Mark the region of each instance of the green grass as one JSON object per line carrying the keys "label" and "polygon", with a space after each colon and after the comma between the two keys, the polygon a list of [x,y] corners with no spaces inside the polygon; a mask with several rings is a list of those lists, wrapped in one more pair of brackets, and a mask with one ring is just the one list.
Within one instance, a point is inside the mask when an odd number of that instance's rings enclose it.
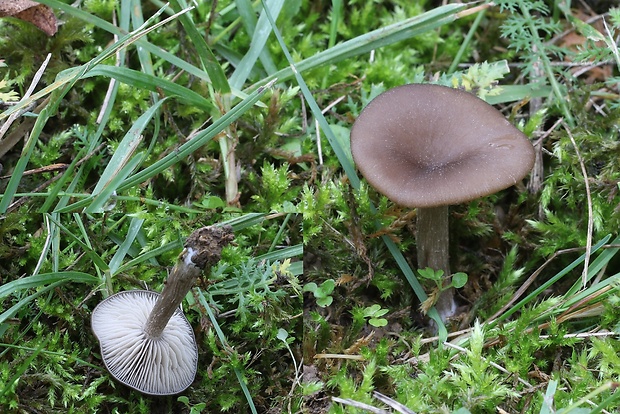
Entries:
{"label": "green grass", "polygon": [[[320,2],[269,0],[208,3],[89,0],[77,5],[57,0],[43,0],[64,22],[52,39],[22,21],[0,19],[0,98],[0,119],[2,166],[0,209],[0,406],[1,412],[155,412],[358,413],[381,409],[410,412],[611,412],[618,406],[619,252],[618,85],[620,11],[606,9],[605,22],[581,20],[579,6],[556,2],[501,0],[496,5],[428,2]],[[467,283],[458,289],[462,309],[457,320],[443,324],[433,308],[429,312],[439,330],[436,337],[416,307],[430,297],[437,281],[422,278],[414,267],[413,213],[380,196],[357,174],[348,144],[350,125],[372,98],[390,87],[413,82],[432,82],[469,90],[494,105],[542,147],[544,165],[538,191],[526,191],[525,182],[496,195],[451,208],[452,258],[456,271],[467,273]],[[104,297],[122,290],[145,288],[160,291],[187,235],[199,227],[216,223],[232,224],[236,242],[224,250],[222,259],[188,295],[182,305],[200,344],[200,363],[195,383],[180,396],[151,398],[120,385],[106,371],[90,326],[90,312]],[[577,48],[561,42],[569,34],[580,41]],[[591,68],[580,76],[566,62]]]}

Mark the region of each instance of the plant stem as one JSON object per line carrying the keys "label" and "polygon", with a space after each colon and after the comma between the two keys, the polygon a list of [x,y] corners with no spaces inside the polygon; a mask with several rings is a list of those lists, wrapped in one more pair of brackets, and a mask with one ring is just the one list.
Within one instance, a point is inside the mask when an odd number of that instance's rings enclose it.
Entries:
{"label": "plant stem", "polygon": [[235,159],[234,142],[223,132],[221,136],[218,139],[223,164],[225,180],[226,198],[227,205],[233,205],[238,198],[238,186],[236,170],[236,163]]}
{"label": "plant stem", "polygon": [[545,52],[545,48],[541,39],[538,34],[538,30],[534,23],[534,19],[529,12],[529,10],[525,2],[519,2],[519,6],[522,14],[526,20],[529,30],[532,35],[533,46],[535,46],[547,77],[553,91],[555,98],[566,121],[570,126],[574,126],[574,120],[571,113],[568,108],[566,102],[566,93],[562,92],[559,84],[555,77],[548,57]]}
{"label": "plant stem", "polygon": [[460,62],[465,51],[471,42],[472,38],[486,13],[486,9],[482,9],[477,15],[462,43],[453,60],[447,72],[449,75],[455,72]]}
{"label": "plant stem", "polygon": [[222,248],[231,242],[233,238],[232,228],[228,226],[207,226],[194,231],[187,239],[185,246],[166,283],[165,287],[154,306],[144,328],[145,334],[152,338],[160,336],[170,319],[181,303],[183,299],[192,287],[196,279],[205,267],[214,265],[220,260]]}

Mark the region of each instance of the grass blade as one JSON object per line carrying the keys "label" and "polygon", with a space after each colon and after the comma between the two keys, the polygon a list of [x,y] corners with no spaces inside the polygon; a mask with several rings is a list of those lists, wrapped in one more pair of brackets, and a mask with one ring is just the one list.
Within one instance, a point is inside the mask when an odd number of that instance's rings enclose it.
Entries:
{"label": "grass blade", "polygon": [[[68,228],[58,221],[54,219],[52,215],[48,215],[49,219],[54,223],[64,232],[79,245],[84,249],[85,253],[100,270],[108,270],[108,266],[103,260],[94,250],[91,246],[83,241],[69,230]],[[83,233],[85,235],[85,230],[80,220],[76,220],[78,225]]]}
{"label": "grass blade", "polygon": [[[231,77],[230,82],[233,87],[241,88],[246,81],[252,69],[261,55],[265,48],[266,43],[271,32],[271,27],[263,9],[259,18],[255,29],[253,33],[250,48],[238,65]],[[264,7],[269,7],[270,13],[277,18],[284,4],[284,0],[272,0]]]}
{"label": "grass blade", "polygon": [[542,406],[540,410],[540,414],[549,414],[553,412],[553,408],[554,404],[553,403],[558,383],[558,380],[551,380],[548,384],[545,394],[543,398],[543,402]]}
{"label": "grass blade", "polygon": [[66,283],[70,282],[95,284],[99,282],[99,279],[87,273],[71,271],[66,271],[62,272],[46,273],[25,277],[0,285],[0,298],[3,298],[21,291],[27,289],[40,287],[48,284],[52,284],[58,282]]}
{"label": "grass blade", "polygon": [[32,362],[45,347],[46,347],[49,340],[45,339],[32,353],[17,369],[15,373],[12,378],[8,379],[4,386],[0,390],[0,398],[2,398],[6,392],[10,390],[13,386],[26,371],[30,367]]}
{"label": "grass blade", "polygon": [[59,93],[46,108],[52,116],[60,103],[60,99],[64,96],[72,86],[90,70],[108,58],[112,56],[118,51],[134,43],[152,31],[168,23],[189,10],[186,9],[151,26],[147,26],[154,21],[163,10],[162,8],[140,28],[122,37],[116,42],[104,50],[95,58],[83,65],[65,70],[59,73],[55,81],[40,91],[21,101],[7,110],[0,114],[0,120],[19,110],[31,104],[37,100],[53,92]]}
{"label": "grass blade", "polygon": [[138,234],[145,220],[140,218],[132,217],[127,234],[119,248],[110,261],[109,266],[110,275],[114,276],[119,268],[123,260],[127,254]]}
{"label": "grass blade", "polygon": [[144,170],[127,179],[119,188],[120,191],[131,187],[148,179],[161,172],[172,165],[178,162],[204,145],[235,121],[255,104],[264,93],[272,84],[269,84],[258,89],[237,105],[230,111],[225,114],[210,126],[196,135],[177,149]]}
{"label": "grass blade", "polygon": [[229,225],[233,227],[233,231],[238,231],[255,225],[260,223],[266,219],[267,213],[250,213],[236,218],[230,219],[221,223],[223,225]]}
{"label": "grass blade", "polygon": [[274,261],[278,260],[280,261],[284,260],[288,258],[299,256],[303,256],[303,247],[302,243],[297,245],[291,246],[278,250],[261,255],[256,257],[257,260],[261,260]]}
{"label": "grass blade", "polygon": [[[494,327],[501,321],[505,320],[524,306],[539,296],[539,294],[562,278],[579,265],[585,260],[585,254],[583,254],[561,271],[547,281],[520,301],[512,306],[505,312],[489,323],[489,327]],[[591,253],[595,252],[602,246],[608,242],[611,237],[612,236],[608,235],[594,246],[592,248]]]}
{"label": "grass blade", "polygon": [[110,197],[127,177],[132,172],[136,169],[143,160],[143,156],[140,154],[134,155],[135,150],[142,141],[142,133],[165,99],[159,101],[137,119],[118,146],[104,171],[101,176],[92,194],[94,198],[89,206],[85,210],[86,213],[99,213],[103,211],[105,205]]}
{"label": "grass blade", "polygon": [[337,32],[339,23],[340,23],[342,18],[343,2],[342,0],[332,0],[332,8],[330,16],[330,24],[329,37],[328,48],[332,48],[336,43]]}
{"label": "grass blade", "polygon": [[164,245],[148,251],[142,254],[120,266],[118,268],[115,273],[116,274],[122,273],[139,264],[146,261],[159,256],[170,251],[176,250],[180,251],[183,247],[183,242],[180,240],[176,240],[178,241],[171,242]]}
{"label": "grass blade", "polygon": [[195,106],[208,112],[214,108],[213,103],[209,100],[187,88],[165,79],[161,78],[135,70],[127,68],[105,65],[98,65],[82,76],[82,79],[97,76],[104,76],[116,79],[118,81],[139,88],[148,90],[152,92],[157,92],[160,90],[166,94],[175,97],[186,104]]}
{"label": "grass blade", "polygon": [[[48,6],[62,11],[85,22],[100,28],[112,34],[121,36],[127,35],[127,32],[100,18],[84,11],[80,9],[61,2],[57,0],[42,0],[38,3],[44,4]],[[175,56],[161,48],[150,43],[144,39],[140,39],[135,43],[140,47],[154,55],[159,57],[197,77],[211,83],[209,75],[204,71]],[[235,96],[241,96],[232,91]]]}
{"label": "grass blade", "polygon": [[[620,248],[614,247],[612,248],[606,249],[589,265],[588,269],[588,273],[587,280],[592,280],[602,269],[606,267],[609,262],[613,257],[620,249]],[[582,288],[582,284],[580,280],[575,282],[575,283],[571,288],[566,294],[566,298],[572,296]],[[620,245],[620,237],[618,237],[612,241],[610,245]]]}
{"label": "grass blade", "polygon": [[[195,289],[197,292],[199,301],[207,313],[214,329],[223,347],[228,348],[229,346],[225,336],[213,312],[209,303],[203,293],[202,289]],[[233,366],[233,368],[243,392],[250,407],[252,413],[256,414],[257,412],[250,393],[247,387],[246,382],[237,366]]]}
{"label": "grass blade", "polygon": [[22,176],[31,157],[41,132],[47,121],[49,112],[45,107],[39,115],[26,141],[20,157],[13,171],[10,179],[5,189],[4,194],[0,203],[0,215],[6,213],[21,180]]}
{"label": "grass blade", "polygon": [[[459,13],[467,8],[468,4],[448,4],[431,10],[420,15],[373,31],[344,42],[318,53],[311,57],[296,63],[296,72],[303,72],[321,66],[330,64],[371,51],[380,47],[389,45],[402,40],[408,39],[454,21],[459,18]],[[257,84],[262,84],[276,78],[283,82],[295,76],[292,67],[287,67],[264,79]]]}
{"label": "grass blade", "polygon": [[[201,34],[198,31],[189,14],[182,14],[179,19],[196,49],[199,58],[204,68],[209,75],[212,83],[215,90],[223,94],[230,92],[231,89],[225,74],[218,61]],[[181,4],[181,0],[169,0],[172,7],[177,13],[187,6]]]}
{"label": "grass blade", "polygon": [[[239,14],[247,33],[251,36],[255,33],[257,22],[253,7],[250,0],[235,0],[236,9]],[[270,53],[268,48],[263,48],[263,49],[259,56],[261,63],[267,74],[272,74],[277,72],[277,68]],[[271,27],[267,21],[264,22],[269,25],[268,30],[271,31]],[[238,59],[239,62],[242,59]]]}
{"label": "grass blade", "polygon": [[47,292],[65,283],[64,281],[58,281],[42,288],[41,288],[34,293],[25,297],[20,300],[14,305],[0,315],[0,325],[5,324],[6,320],[13,317],[24,307],[29,303],[38,297]]}

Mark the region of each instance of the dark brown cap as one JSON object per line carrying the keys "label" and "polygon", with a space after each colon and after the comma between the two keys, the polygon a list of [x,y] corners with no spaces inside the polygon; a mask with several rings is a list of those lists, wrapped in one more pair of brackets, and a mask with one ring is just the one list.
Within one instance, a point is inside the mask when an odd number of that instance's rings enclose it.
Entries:
{"label": "dark brown cap", "polygon": [[534,149],[527,137],[515,127],[496,109],[471,93],[443,86],[426,84],[410,84],[391,89],[374,98],[361,113],[351,129],[351,150],[358,169],[373,187],[396,203],[411,207],[430,207],[460,203],[491,194],[511,186],[521,179],[532,169],[534,161]]}

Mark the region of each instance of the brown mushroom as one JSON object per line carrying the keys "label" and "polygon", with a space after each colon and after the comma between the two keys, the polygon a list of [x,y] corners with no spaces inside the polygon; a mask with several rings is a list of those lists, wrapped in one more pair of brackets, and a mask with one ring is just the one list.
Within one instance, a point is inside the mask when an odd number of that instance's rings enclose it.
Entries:
{"label": "brown mushroom", "polygon": [[[430,267],[450,275],[449,256],[448,205],[461,203],[492,194],[515,184],[531,170],[534,160],[534,149],[527,137],[515,127],[496,109],[471,93],[443,86],[426,84],[410,84],[391,89],[379,95],[365,107],[351,129],[351,149],[356,165],[370,185],[396,203],[408,207],[417,207],[417,227],[416,241],[419,268]],[[442,293],[436,305],[438,311],[444,321],[456,312],[453,289],[448,289]]]}

